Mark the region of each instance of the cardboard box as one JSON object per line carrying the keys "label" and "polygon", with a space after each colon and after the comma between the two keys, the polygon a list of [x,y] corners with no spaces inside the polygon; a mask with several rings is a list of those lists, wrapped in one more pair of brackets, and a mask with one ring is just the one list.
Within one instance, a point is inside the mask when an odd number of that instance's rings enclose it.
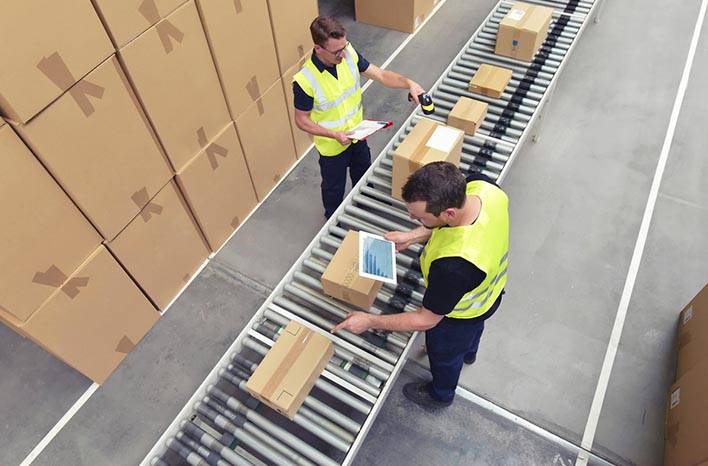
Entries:
{"label": "cardboard box", "polygon": [[205,144],[205,148],[177,174],[176,180],[212,250],[216,252],[245,218],[249,215],[258,202],[234,125],[230,123],[213,141]]}
{"label": "cardboard box", "polygon": [[294,97],[292,81],[295,74],[301,69],[305,62],[310,56],[309,52],[304,56],[292,67],[285,72],[282,77],[282,82],[286,100],[286,105],[288,108],[288,113],[296,151],[296,156],[299,158],[305,155],[313,145],[313,137],[309,133],[305,132],[298,128],[295,122],[294,109]]}
{"label": "cardboard box", "polygon": [[527,61],[531,61],[542,44],[546,39],[553,11],[551,8],[518,2],[513,4],[508,14],[501,20],[496,38],[495,53],[501,55]]}
{"label": "cardboard box", "polygon": [[278,338],[247,382],[246,387],[253,396],[280,413],[292,420],[320,375],[334,354],[334,348],[331,340],[292,320]]}
{"label": "cardboard box", "polygon": [[199,269],[209,254],[209,250],[199,230],[174,182],[171,182],[160,191],[131,223],[120,233],[118,237],[107,245],[118,260],[159,309],[164,310],[178,293]]}
{"label": "cardboard box", "polygon": [[414,32],[425,20],[433,10],[434,4],[432,0],[388,0],[384,2],[377,0],[355,0],[355,13],[356,21],[359,22],[410,33]]}
{"label": "cardboard box", "polygon": [[69,276],[60,289],[56,289],[50,298],[38,309],[22,327],[25,334],[40,345],[97,383],[103,383],[159,318],[159,314],[111,255],[103,246],[99,246],[92,255]]}
{"label": "cardboard box", "polygon": [[121,49],[118,55],[151,121],[175,171],[180,171],[200,150],[199,135],[203,132],[210,141],[222,130],[231,119],[229,113],[194,2],[191,0]]}
{"label": "cardboard box", "polygon": [[412,130],[395,150],[393,156],[392,181],[392,196],[397,199],[402,200],[401,191],[409,176],[426,164],[436,161],[446,161],[459,166],[464,135],[463,131],[422,117]]}
{"label": "cardboard box", "polygon": [[488,104],[480,101],[461,96],[449,114],[447,122],[448,125],[462,130],[467,134],[474,135],[481,125],[486,117],[488,110]]}
{"label": "cardboard box", "polygon": [[708,444],[705,440],[708,423],[708,358],[704,358],[701,362],[697,364],[672,385],[667,403],[667,414],[665,428],[664,465],[671,466],[692,466],[708,463]]}
{"label": "cardboard box", "polygon": [[676,379],[678,380],[696,365],[708,356],[708,285],[706,285],[689,303],[680,313],[679,322],[678,351],[678,356],[676,374]]}
{"label": "cardboard box", "polygon": [[313,49],[312,39],[309,28],[312,22],[319,14],[318,4],[317,0],[267,0],[278,59],[281,76],[304,55]]}
{"label": "cardboard box", "polygon": [[0,121],[0,208],[6,220],[0,232],[0,316],[7,325],[18,326],[31,315],[96,248],[102,242],[99,235],[9,126]]}
{"label": "cardboard box", "polygon": [[13,2],[3,2],[0,18],[0,103],[0,114],[17,122],[26,122],[113,53],[113,47],[92,5],[87,1],[58,2],[31,0]]}
{"label": "cardboard box", "polygon": [[512,71],[508,69],[482,63],[468,85],[468,90],[471,92],[499,99],[504,92],[512,76]]}
{"label": "cardboard box", "polygon": [[233,120],[239,117],[250,104],[254,102],[279,78],[280,74],[267,3],[263,1],[237,2],[230,0],[198,0],[197,3],[227,101]]}
{"label": "cardboard box", "polygon": [[188,0],[92,0],[94,5],[106,28],[116,48],[119,49],[136,37],[167,16],[178,7]]}
{"label": "cardboard box", "polygon": [[271,190],[297,161],[287,111],[281,80],[278,80],[254,103],[235,121],[238,133],[249,170],[259,201],[263,200]]}
{"label": "cardboard box", "polygon": [[349,230],[337,251],[325,270],[321,278],[324,293],[365,310],[370,309],[383,283],[379,281],[359,275],[359,235],[357,231]]}
{"label": "cardboard box", "polygon": [[139,213],[141,208],[168,182],[172,174],[163,152],[115,57],[112,56],[29,122],[15,127],[38,157],[107,241],[111,240]]}

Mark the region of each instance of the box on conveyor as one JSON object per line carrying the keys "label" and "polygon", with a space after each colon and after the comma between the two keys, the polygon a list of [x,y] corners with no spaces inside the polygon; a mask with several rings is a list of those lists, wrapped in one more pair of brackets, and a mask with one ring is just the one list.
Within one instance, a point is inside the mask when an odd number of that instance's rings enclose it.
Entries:
{"label": "box on conveyor", "polygon": [[501,55],[525,61],[531,61],[534,57],[547,36],[553,11],[551,8],[518,2],[513,4],[508,14],[501,20],[496,40],[495,53]]}
{"label": "box on conveyor", "polygon": [[468,91],[494,98],[500,98],[511,79],[512,75],[512,71],[508,69],[486,64],[482,64],[468,84]]}
{"label": "box on conveyor", "polygon": [[468,98],[463,96],[457,102],[449,114],[447,122],[448,125],[463,130],[466,134],[474,135],[481,125],[486,117],[488,110],[488,105],[487,103]]}

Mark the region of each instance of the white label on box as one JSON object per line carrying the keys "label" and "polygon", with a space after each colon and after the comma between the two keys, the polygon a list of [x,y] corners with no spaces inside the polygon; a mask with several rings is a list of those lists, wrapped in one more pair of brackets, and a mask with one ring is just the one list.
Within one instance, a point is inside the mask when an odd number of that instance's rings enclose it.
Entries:
{"label": "white label on box", "polygon": [[692,317],[692,305],[684,311],[683,324],[686,324]]}
{"label": "white label on box", "polygon": [[671,396],[670,409],[672,409],[680,403],[680,387],[673,392],[672,392]]}
{"label": "white label on box", "polygon": [[430,137],[426,143],[426,146],[435,149],[448,153],[450,152],[461,132],[460,130],[442,126],[438,126]]}
{"label": "white label on box", "polygon": [[525,15],[525,11],[523,10],[513,9],[508,15],[508,17],[512,20],[516,21],[520,21],[523,17]]}

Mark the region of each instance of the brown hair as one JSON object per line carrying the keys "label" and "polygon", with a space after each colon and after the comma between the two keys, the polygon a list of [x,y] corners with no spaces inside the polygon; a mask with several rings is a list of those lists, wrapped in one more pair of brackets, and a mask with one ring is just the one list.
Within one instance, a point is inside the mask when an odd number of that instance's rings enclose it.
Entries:
{"label": "brown hair", "polygon": [[448,162],[432,162],[419,169],[409,177],[402,189],[402,198],[408,203],[419,201],[426,201],[426,211],[436,216],[440,215],[447,208],[460,208],[464,205],[466,198],[466,181],[464,176],[456,165]]}
{"label": "brown hair", "polygon": [[338,20],[331,16],[319,16],[310,24],[310,30],[313,42],[323,48],[327,40],[331,38],[336,39],[340,39],[346,35],[346,29]]}

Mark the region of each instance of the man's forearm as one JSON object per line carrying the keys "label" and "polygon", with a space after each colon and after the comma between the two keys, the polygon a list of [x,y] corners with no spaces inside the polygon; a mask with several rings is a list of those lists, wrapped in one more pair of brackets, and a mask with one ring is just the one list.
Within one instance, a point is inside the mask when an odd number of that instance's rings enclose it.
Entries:
{"label": "man's forearm", "polygon": [[420,311],[404,312],[397,314],[380,315],[370,314],[370,328],[375,329],[394,331],[422,331],[433,327],[437,322],[432,321],[424,318],[422,312]]}

